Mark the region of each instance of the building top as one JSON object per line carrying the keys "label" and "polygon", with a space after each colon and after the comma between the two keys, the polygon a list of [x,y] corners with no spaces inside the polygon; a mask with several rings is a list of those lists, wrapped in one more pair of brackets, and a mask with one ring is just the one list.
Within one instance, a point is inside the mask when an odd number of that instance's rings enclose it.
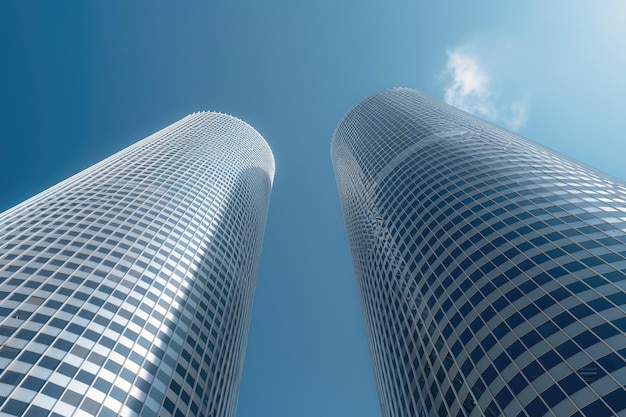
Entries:
{"label": "building top", "polygon": [[[9,219],[12,215],[32,206],[34,201],[45,198],[61,188],[66,187],[80,178],[85,179],[99,171],[101,167],[110,165],[139,151],[146,146],[156,146],[155,140],[161,143],[166,140],[169,148],[181,146],[187,149],[183,152],[191,152],[191,148],[198,149],[208,146],[216,167],[225,167],[236,165],[238,170],[252,169],[256,168],[265,171],[272,185],[275,172],[275,160],[271,149],[266,141],[254,128],[244,121],[228,114],[210,111],[193,112],[182,119],[147,137],[119,151],[98,163],[45,190],[0,214],[0,224]],[[180,135],[179,128],[184,128],[185,135]],[[207,144],[204,138],[211,137],[211,142]],[[175,145],[172,141],[177,141]]]}

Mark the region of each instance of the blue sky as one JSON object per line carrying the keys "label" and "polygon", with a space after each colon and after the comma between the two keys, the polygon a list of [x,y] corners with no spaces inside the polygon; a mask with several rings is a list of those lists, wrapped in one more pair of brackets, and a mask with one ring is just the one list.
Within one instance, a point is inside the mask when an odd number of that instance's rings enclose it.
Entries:
{"label": "blue sky", "polygon": [[355,283],[330,158],[330,140],[341,115],[362,98],[381,89],[400,86],[412,87],[471,111],[556,150],[626,180],[626,80],[626,3],[619,0],[592,1],[570,0],[507,2],[500,1],[336,0],[301,1],[287,0],[47,2],[5,0],[0,3],[0,210],[4,210],[192,112],[209,109],[232,114],[250,123],[265,137],[274,151],[277,167],[240,396],[238,417],[325,416],[380,416]]}

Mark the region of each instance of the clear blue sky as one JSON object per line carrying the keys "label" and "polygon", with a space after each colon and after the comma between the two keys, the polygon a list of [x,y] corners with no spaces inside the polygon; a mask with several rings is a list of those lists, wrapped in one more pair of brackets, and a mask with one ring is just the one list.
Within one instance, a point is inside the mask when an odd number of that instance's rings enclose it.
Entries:
{"label": "clear blue sky", "polygon": [[480,1],[356,0],[102,1],[98,2],[5,0],[0,3],[0,211],[9,207],[196,110],[215,110],[239,116],[258,130],[274,149],[277,167],[239,403],[238,417],[380,416],[355,283],[330,158],[330,142],[336,124],[349,107],[372,92],[396,86],[412,87],[491,119],[534,140],[621,178],[626,178],[626,3],[620,0],[590,1],[574,0]]}

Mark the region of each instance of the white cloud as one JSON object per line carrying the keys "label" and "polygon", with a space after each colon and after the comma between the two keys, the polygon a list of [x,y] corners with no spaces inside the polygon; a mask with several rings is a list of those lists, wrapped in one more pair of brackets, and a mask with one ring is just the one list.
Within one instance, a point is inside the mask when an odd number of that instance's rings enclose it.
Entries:
{"label": "white cloud", "polygon": [[509,115],[505,121],[509,126],[513,130],[517,130],[524,126],[527,123],[528,119],[529,108],[528,101],[524,99],[525,100],[519,100],[512,103],[511,102]]}
{"label": "white cloud", "polygon": [[489,116],[489,109],[486,104],[490,94],[488,87],[488,83],[489,79],[480,66],[475,57],[457,50],[448,52],[448,61],[446,65],[447,70],[452,77],[452,83],[446,88],[445,95],[445,100],[447,103],[472,113],[477,113],[483,116]]}
{"label": "white cloud", "polygon": [[445,102],[468,112],[505,125],[510,129],[517,130],[524,126],[528,120],[529,110],[529,101],[526,97],[514,100],[508,99],[511,93],[495,86],[494,79],[480,59],[478,54],[467,47],[460,47],[447,52],[448,59],[446,65],[445,75],[447,82],[445,89]]}

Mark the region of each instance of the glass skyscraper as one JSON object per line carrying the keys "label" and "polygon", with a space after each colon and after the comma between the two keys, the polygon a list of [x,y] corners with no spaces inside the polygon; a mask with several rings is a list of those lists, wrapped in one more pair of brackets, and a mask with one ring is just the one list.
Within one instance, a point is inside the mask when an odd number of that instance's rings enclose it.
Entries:
{"label": "glass skyscraper", "polygon": [[227,115],[209,112],[192,114],[0,215],[0,416],[234,416],[238,394],[257,271],[274,171],[273,154],[264,139],[246,123]]}
{"label": "glass skyscraper", "polygon": [[376,93],[357,104],[342,118],[333,138],[332,155],[362,306],[383,416],[484,416],[575,417],[626,416],[626,187],[625,183],[411,89],[400,88]]}

